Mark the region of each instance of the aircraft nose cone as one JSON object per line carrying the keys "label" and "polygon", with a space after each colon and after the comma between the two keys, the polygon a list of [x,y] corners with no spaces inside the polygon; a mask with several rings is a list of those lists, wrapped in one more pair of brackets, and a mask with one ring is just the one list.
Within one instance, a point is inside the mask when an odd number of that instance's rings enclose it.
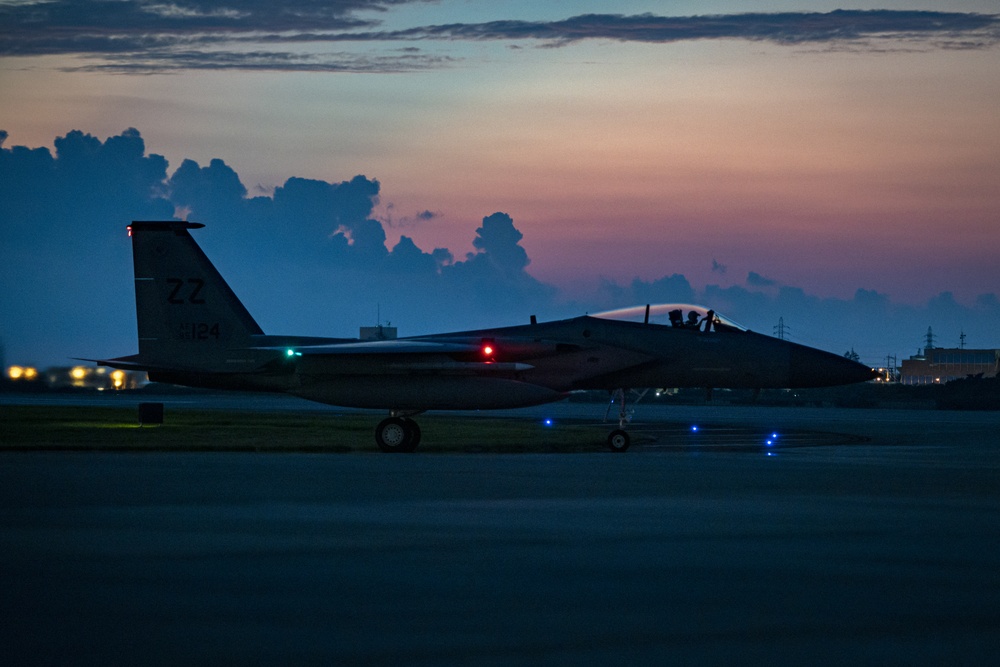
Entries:
{"label": "aircraft nose cone", "polygon": [[834,354],[802,346],[798,346],[791,351],[789,373],[791,387],[809,387],[832,386],[863,382],[873,379],[877,376],[877,372],[865,365]]}

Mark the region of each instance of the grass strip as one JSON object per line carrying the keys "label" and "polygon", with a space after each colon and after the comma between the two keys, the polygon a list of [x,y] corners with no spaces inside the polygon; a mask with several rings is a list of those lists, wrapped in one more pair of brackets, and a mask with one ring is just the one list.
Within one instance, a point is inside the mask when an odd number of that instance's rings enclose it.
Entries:
{"label": "grass strip", "polygon": [[[140,426],[136,409],[107,407],[0,406],[0,451],[245,451],[280,452],[375,452],[374,427],[383,417],[379,415],[308,413],[261,413],[167,408],[163,424]],[[507,419],[441,415],[419,415],[422,434],[419,452],[479,452],[508,453],[605,451],[606,426],[568,423],[551,426],[516,418]]]}

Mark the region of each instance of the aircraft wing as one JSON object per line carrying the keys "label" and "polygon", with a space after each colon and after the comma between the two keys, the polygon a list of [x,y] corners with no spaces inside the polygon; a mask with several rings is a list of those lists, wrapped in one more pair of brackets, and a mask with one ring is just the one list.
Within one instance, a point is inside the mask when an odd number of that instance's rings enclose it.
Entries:
{"label": "aircraft wing", "polygon": [[369,354],[374,355],[411,354],[437,354],[476,353],[482,347],[474,342],[457,341],[459,342],[401,339],[403,340],[377,340],[315,345],[300,345],[264,346],[249,348],[256,350],[283,351],[292,353],[288,356],[331,356]]}
{"label": "aircraft wing", "polygon": [[525,371],[534,368],[526,359],[548,357],[577,347],[532,339],[508,338],[495,339],[478,337],[360,341],[329,344],[307,345],[258,346],[249,349],[257,351],[283,352],[288,358],[299,360],[308,367],[325,362],[334,364],[342,369],[347,368],[341,364],[351,365],[352,358],[369,357],[368,362],[357,363],[375,363],[367,369],[374,373],[384,372],[393,373],[406,372],[426,374],[483,374],[487,375]]}
{"label": "aircraft wing", "polygon": [[248,349],[285,353],[290,357],[330,357],[368,355],[389,359],[394,356],[427,357],[444,355],[466,361],[509,362],[550,357],[582,350],[581,346],[558,341],[518,336],[488,336],[462,335],[451,336],[365,341],[352,341],[296,345],[294,339],[282,340],[280,344],[256,346]]}

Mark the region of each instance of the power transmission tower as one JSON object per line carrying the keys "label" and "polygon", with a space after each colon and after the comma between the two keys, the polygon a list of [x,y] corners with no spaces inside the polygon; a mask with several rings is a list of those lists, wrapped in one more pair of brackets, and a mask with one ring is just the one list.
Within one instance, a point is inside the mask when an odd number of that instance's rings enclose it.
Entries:
{"label": "power transmission tower", "polygon": [[935,349],[934,341],[935,337],[930,326],[929,325],[925,338],[925,350]]}
{"label": "power transmission tower", "polygon": [[790,332],[790,327],[787,327],[784,322],[783,317],[779,317],[779,320],[777,325],[773,327],[773,330],[778,339],[784,340],[786,337],[786,333]]}
{"label": "power transmission tower", "polygon": [[959,339],[960,337],[960,349],[964,349],[965,347],[966,335],[963,330],[960,334]]}
{"label": "power transmission tower", "polygon": [[886,367],[887,373],[886,382],[899,382],[899,373],[897,365],[897,359],[896,355],[887,355],[886,360]]}

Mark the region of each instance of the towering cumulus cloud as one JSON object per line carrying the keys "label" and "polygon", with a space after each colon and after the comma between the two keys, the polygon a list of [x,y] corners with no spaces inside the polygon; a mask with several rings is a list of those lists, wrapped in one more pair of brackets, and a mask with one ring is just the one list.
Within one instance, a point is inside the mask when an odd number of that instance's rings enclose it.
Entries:
{"label": "towering cumulus cloud", "polygon": [[291,177],[270,196],[249,197],[236,172],[218,158],[203,167],[187,159],[168,177],[168,163],[161,155],[146,155],[140,132],[130,129],[104,141],[75,130],[55,140],[56,152],[17,146],[0,151],[0,217],[3,289],[0,293],[0,334],[12,355],[29,346],[31,358],[56,353],[88,355],[116,354],[135,346],[130,251],[124,228],[132,219],[169,219],[179,216],[207,224],[198,238],[267,331],[355,336],[359,325],[373,325],[379,312],[409,335],[449,328],[503,324],[508,317],[527,317],[527,312],[550,312],[555,291],[524,272],[529,260],[511,217],[501,212],[484,218],[471,243],[476,250],[457,263],[449,249],[422,250],[406,235],[390,250],[382,223],[372,217],[381,187],[378,181],[360,175],[339,183]]}
{"label": "towering cumulus cloud", "polygon": [[174,209],[165,192],[167,161],[160,155],[146,155],[144,142],[137,130],[130,129],[103,142],[77,130],[55,140],[55,156],[47,148],[31,149],[21,146],[0,149],[0,335],[10,358],[29,363],[59,360],[73,354],[85,354],[78,342],[92,340],[95,330],[103,330],[115,343],[133,347],[134,324],[130,251],[124,242],[124,223],[133,218],[170,218]]}

